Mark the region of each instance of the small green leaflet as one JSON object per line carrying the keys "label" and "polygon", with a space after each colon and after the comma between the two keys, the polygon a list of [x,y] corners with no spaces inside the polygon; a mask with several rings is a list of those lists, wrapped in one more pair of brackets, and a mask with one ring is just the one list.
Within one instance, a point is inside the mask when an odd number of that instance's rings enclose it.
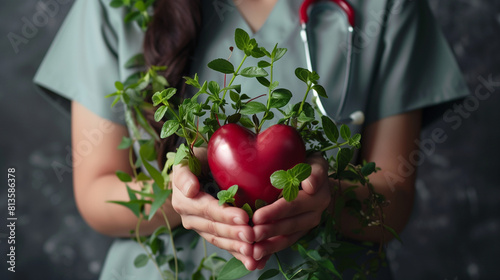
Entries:
{"label": "small green leaflet", "polygon": [[233,257],[225,264],[219,274],[218,280],[232,280],[239,279],[244,276],[250,273],[245,267],[242,262],[237,259]]}
{"label": "small green leaflet", "polygon": [[274,172],[271,176],[271,184],[275,187],[279,189],[283,189],[283,196],[286,201],[291,201],[295,199],[298,195],[300,183],[311,175],[311,165],[303,163],[299,163],[292,168],[288,170],[281,170]]}
{"label": "small green leaflet", "polygon": [[328,139],[334,143],[337,143],[339,135],[339,132],[336,125],[334,123],[330,118],[326,116],[322,116],[321,118],[322,124],[323,129]]}
{"label": "small green leaflet", "polygon": [[241,75],[245,77],[264,77],[268,76],[268,72],[262,68],[256,67],[257,66],[253,66],[242,69],[240,75]]}
{"label": "small green leaflet", "polygon": [[230,189],[224,190],[222,190],[217,193],[217,197],[219,200],[219,205],[223,205],[225,203],[234,203],[235,200],[234,197],[236,194],[238,189],[238,185],[234,185],[229,188]]}
{"label": "small green leaflet", "polygon": [[219,58],[209,62],[207,66],[213,70],[226,74],[230,74],[234,73],[234,67],[232,64],[232,63],[225,59]]}

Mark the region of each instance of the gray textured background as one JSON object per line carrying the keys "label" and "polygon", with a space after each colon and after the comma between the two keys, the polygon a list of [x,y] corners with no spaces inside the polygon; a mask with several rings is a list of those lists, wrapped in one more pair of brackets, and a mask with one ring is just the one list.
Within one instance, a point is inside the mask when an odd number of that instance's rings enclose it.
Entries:
{"label": "gray textured background", "polygon": [[[0,226],[0,279],[97,279],[110,239],[93,232],[78,215],[72,196],[71,171],[66,172],[58,177],[51,166],[55,161],[66,166],[70,148],[70,120],[68,115],[52,106],[39,95],[31,80],[41,60],[73,1],[69,0],[57,0],[58,11],[15,52],[7,37],[10,32],[22,34],[23,17],[31,21],[46,0],[1,1],[0,8],[0,46],[1,60],[0,109],[0,177],[6,178],[6,167],[15,167],[17,176],[17,197],[16,274],[6,272],[6,226]],[[497,180],[500,134],[499,128],[500,88],[499,83],[491,89],[491,96],[461,117],[462,123],[454,127],[440,117],[422,133],[425,139],[435,129],[443,129],[449,138],[443,143],[437,144],[434,152],[424,158],[419,170],[417,183],[418,193],[413,218],[403,234],[404,244],[390,243],[388,253],[396,279],[499,279],[500,243],[498,239],[500,235],[500,187]],[[457,57],[472,93],[479,87],[481,78],[500,81],[500,1],[493,0],[443,1],[431,1],[432,7],[445,34]],[[6,222],[6,179],[0,187],[0,225]]]}

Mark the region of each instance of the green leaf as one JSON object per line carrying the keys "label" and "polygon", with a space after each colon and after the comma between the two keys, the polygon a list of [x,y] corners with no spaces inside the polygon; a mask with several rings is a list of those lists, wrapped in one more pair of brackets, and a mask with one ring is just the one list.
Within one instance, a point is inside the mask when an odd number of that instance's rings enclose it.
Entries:
{"label": "green leaf", "polygon": [[246,203],[240,208],[243,210],[247,213],[250,219],[253,217],[253,211],[249,204],[247,203]]}
{"label": "green leaf", "polygon": [[270,86],[270,82],[267,78],[263,77],[256,77],[257,81],[265,87],[269,87]]}
{"label": "green leaf", "polygon": [[218,95],[220,91],[220,87],[218,83],[214,81],[210,81],[208,84],[208,88],[211,93],[215,95]]}
{"label": "green leaf", "polygon": [[337,154],[336,161],[337,168],[337,172],[339,173],[345,169],[349,163],[352,157],[352,152],[350,149],[344,148],[340,148]]}
{"label": "green leaf", "polygon": [[271,66],[271,63],[270,63],[266,61],[262,60],[258,62],[257,66],[261,68],[265,68]]}
{"label": "green leaf", "polygon": [[302,81],[306,83],[307,83],[309,74],[310,74],[310,71],[304,68],[302,68],[298,67],[297,69],[296,67],[295,73],[296,77]]}
{"label": "green leaf", "polygon": [[279,270],[275,269],[270,269],[261,274],[261,276],[257,279],[259,280],[263,280],[272,278],[279,274]]}
{"label": "green leaf", "polygon": [[243,29],[237,28],[235,31],[235,41],[237,48],[241,50],[245,50],[249,44],[250,38],[249,34],[245,31]]}
{"label": "green leaf", "polygon": [[159,267],[160,267],[167,263],[168,261],[168,257],[165,255],[159,255],[156,257],[156,261]]}
{"label": "green leaf", "polygon": [[209,62],[207,66],[213,70],[226,74],[230,74],[234,73],[234,67],[232,64],[232,63],[225,59],[219,58]]}
{"label": "green leaf", "polygon": [[238,93],[241,93],[241,84],[235,84],[228,86],[222,89],[221,91],[234,90]]}
{"label": "green leaf", "polygon": [[240,120],[241,116],[241,114],[239,113],[238,113],[228,116],[227,121],[229,123],[236,123]]}
{"label": "green leaf", "polygon": [[241,113],[243,114],[250,115],[256,114],[261,112],[265,112],[267,109],[265,105],[259,102],[253,101],[247,103],[242,105]]}
{"label": "green leaf", "polygon": [[136,2],[134,6],[141,12],[145,12],[146,11],[146,7],[143,1],[140,0]]}
{"label": "green leaf", "polygon": [[270,106],[272,108],[281,108],[287,105],[291,98],[292,98],[292,94],[288,89],[280,88],[275,90],[274,90],[271,95]]}
{"label": "green leaf", "polygon": [[274,62],[278,61],[280,59],[286,54],[287,50],[286,48],[277,48],[274,56]]}
{"label": "green leaf", "polygon": [[114,0],[110,2],[110,6],[114,8],[118,8],[124,5],[123,0]]}
{"label": "green leaf", "polygon": [[192,275],[191,280],[205,280],[205,278],[202,273],[201,270],[198,270]]}
{"label": "green leaf", "polygon": [[177,120],[169,120],[164,123],[162,128],[160,137],[162,138],[166,138],[174,134],[178,129],[180,124],[179,123]]}
{"label": "green leaf", "polygon": [[367,176],[371,174],[376,170],[376,166],[374,162],[368,162],[370,163],[366,163],[361,169],[361,173],[365,176]]}
{"label": "green leaf", "polygon": [[361,138],[361,134],[358,133],[354,135],[349,139],[348,144],[351,146],[358,148],[360,148],[361,144],[360,143]]}
{"label": "green leaf", "polygon": [[194,78],[188,77],[190,76],[186,76],[182,77],[187,81],[185,83],[199,89],[201,88],[201,84],[200,86],[199,81],[198,75],[196,72]]}
{"label": "green leaf", "polygon": [[124,21],[125,22],[127,23],[138,19],[141,17],[141,13],[138,11],[134,11],[129,13],[125,16]]}
{"label": "green leaf", "polygon": [[351,133],[350,129],[347,125],[343,124],[342,123],[340,130],[340,134],[343,139],[347,141],[351,138]]}
{"label": "green leaf", "polygon": [[131,68],[143,66],[145,65],[145,61],[144,56],[142,53],[139,53],[130,58],[125,64],[124,67],[127,68]]}
{"label": "green leaf", "polygon": [[262,68],[260,68],[256,66],[250,66],[252,67],[243,68],[245,69],[241,70],[240,75],[244,76],[245,77],[264,77],[268,76],[268,72]]}
{"label": "green leaf", "polygon": [[142,172],[141,172],[137,175],[136,180],[139,181],[147,181],[151,179],[151,178],[144,173]]}
{"label": "green leaf", "polygon": [[121,182],[130,182],[132,181],[132,177],[127,173],[122,171],[119,171],[119,170],[115,172],[116,176],[118,177]]}
{"label": "green leaf", "polygon": [[156,140],[159,140],[158,136],[155,130],[148,122],[138,107],[134,107],[136,115],[136,119],[140,126],[150,135]]}
{"label": "green leaf", "polygon": [[334,143],[337,143],[339,135],[339,132],[336,125],[334,123],[328,116],[323,116],[321,117],[322,125],[323,129],[327,138]]}
{"label": "green leaf", "polygon": [[168,109],[168,107],[164,105],[162,105],[155,111],[154,118],[156,122],[157,122],[161,121]]}
{"label": "green leaf", "polygon": [[284,188],[290,184],[290,175],[287,171],[283,170],[277,170],[279,171],[275,171],[270,177],[271,183],[274,187],[278,189],[282,189]]}
{"label": "green leaf", "polygon": [[246,275],[250,273],[245,267],[242,262],[237,259],[233,257],[226,263],[222,269],[219,274],[218,280],[233,280],[241,278]]}
{"label": "green leaf", "polygon": [[217,197],[219,200],[219,205],[223,205],[225,203],[234,203],[235,200],[234,197],[236,194],[238,189],[238,185],[234,185],[232,186],[226,190],[222,190],[217,193]]}
{"label": "green leaf", "polygon": [[121,91],[122,90],[124,89],[124,85],[119,81],[116,81],[115,83],[115,87],[116,89]]}
{"label": "green leaf", "polygon": [[238,93],[234,91],[230,91],[230,98],[233,102],[237,103],[236,102],[240,101],[240,97]]}
{"label": "green leaf", "polygon": [[177,88],[168,88],[161,91],[156,92],[152,97],[153,105],[156,106],[160,104],[160,103],[167,104],[167,101],[174,96],[177,90],[175,89]]}
{"label": "green leaf", "polygon": [[184,143],[178,147],[176,152],[174,161],[173,165],[177,165],[178,164],[189,154],[189,150],[188,147],[186,147]]}
{"label": "green leaf", "polygon": [[171,189],[161,189],[156,183],[153,183],[153,192],[155,196],[153,200],[148,218],[149,221],[153,218],[159,208],[163,205],[170,195],[171,195],[172,191]]}
{"label": "green leaf", "polygon": [[292,185],[286,186],[283,190],[283,195],[284,199],[288,202],[292,201],[298,196],[299,188],[299,187],[294,184],[290,184]]}
{"label": "green leaf", "polygon": [[328,97],[326,93],[326,91],[323,86],[322,86],[318,84],[314,85],[312,89],[320,96],[325,98],[329,98]]}
{"label": "green leaf", "polygon": [[127,137],[124,136],[121,141],[118,147],[118,149],[127,149],[131,147],[133,143],[133,140],[131,138]]}
{"label": "green leaf", "polygon": [[298,117],[297,120],[302,123],[310,122],[316,120],[314,119],[316,118],[312,117],[307,116],[305,112],[303,110]]}
{"label": "green leaf", "polygon": [[141,157],[142,163],[150,175],[157,184],[162,188],[164,187],[164,180],[163,176],[160,171],[159,171],[154,167],[146,160],[146,156],[144,146],[141,146],[139,153],[140,157]]}
{"label": "green leaf", "polygon": [[255,209],[259,209],[267,205],[268,205],[267,202],[261,199],[257,199],[255,202]]}
{"label": "green leaf", "polygon": [[254,123],[247,117],[242,116],[239,120],[240,124],[247,128],[252,128],[254,127]]}
{"label": "green leaf", "polygon": [[201,164],[199,160],[194,156],[189,155],[188,160],[188,165],[191,172],[196,176],[200,176],[201,172]]}
{"label": "green leaf", "polygon": [[134,261],[134,265],[137,269],[138,268],[146,266],[149,260],[148,256],[145,254],[141,254],[137,256]]}
{"label": "green leaf", "polygon": [[304,163],[300,163],[296,165],[291,169],[291,174],[292,176],[300,181],[303,181],[311,175],[312,170],[311,165]]}

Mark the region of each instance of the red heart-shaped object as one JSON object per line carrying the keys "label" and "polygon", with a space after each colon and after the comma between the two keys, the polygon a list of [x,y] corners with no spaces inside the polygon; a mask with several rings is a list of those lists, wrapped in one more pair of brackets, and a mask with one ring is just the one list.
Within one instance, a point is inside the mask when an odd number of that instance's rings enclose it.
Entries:
{"label": "red heart-shaped object", "polygon": [[288,170],[297,164],[305,161],[306,154],[304,142],[295,128],[285,125],[273,125],[257,135],[251,131],[236,124],[226,124],[218,129],[212,136],[208,144],[208,163],[213,176],[222,191],[234,185],[238,185],[238,192],[235,197],[235,205],[240,207],[247,203],[255,210],[255,202],[258,198],[270,204],[277,199],[281,191],[273,186],[270,181],[271,174],[278,170]]}

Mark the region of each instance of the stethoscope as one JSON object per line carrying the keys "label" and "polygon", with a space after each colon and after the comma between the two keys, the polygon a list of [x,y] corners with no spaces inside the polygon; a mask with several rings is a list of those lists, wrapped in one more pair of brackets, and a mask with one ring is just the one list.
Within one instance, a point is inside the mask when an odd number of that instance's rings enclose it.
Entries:
{"label": "stethoscope", "polygon": [[[340,124],[351,124],[358,125],[363,124],[365,118],[362,111],[356,111],[350,114],[349,118],[340,119],[340,116],[344,107],[349,89],[350,75],[352,60],[352,45],[354,34],[354,22],[355,16],[354,9],[344,0],[328,0],[336,3],[344,13],[346,17],[346,21],[348,25],[347,45],[346,62],[344,82],[342,93],[337,111],[333,117],[329,116],[335,123]],[[307,12],[309,7],[320,0],[304,0],[300,8],[299,14],[301,26],[300,34],[304,44],[307,69],[312,72],[311,54],[310,52],[308,38],[306,30],[309,17]],[[313,90],[313,96],[312,100],[320,113],[325,116],[328,116],[326,111],[317,92]]]}

